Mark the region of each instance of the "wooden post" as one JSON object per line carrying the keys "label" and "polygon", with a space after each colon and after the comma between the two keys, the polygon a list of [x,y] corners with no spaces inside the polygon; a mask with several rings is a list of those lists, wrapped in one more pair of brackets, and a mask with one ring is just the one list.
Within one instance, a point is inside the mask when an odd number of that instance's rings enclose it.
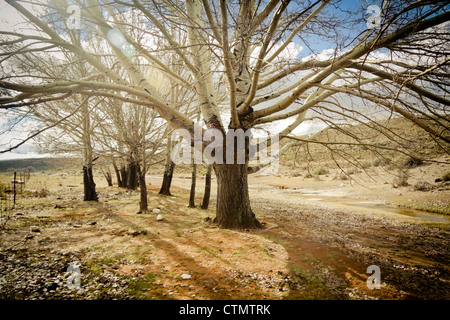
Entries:
{"label": "wooden post", "polygon": [[16,172],[14,172],[13,187],[13,205],[15,208],[16,198]]}

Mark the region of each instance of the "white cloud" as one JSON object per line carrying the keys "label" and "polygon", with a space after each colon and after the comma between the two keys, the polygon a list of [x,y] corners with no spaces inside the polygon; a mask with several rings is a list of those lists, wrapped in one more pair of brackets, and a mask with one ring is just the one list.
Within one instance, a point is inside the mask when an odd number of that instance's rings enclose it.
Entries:
{"label": "white cloud", "polygon": [[22,159],[26,159],[45,158],[51,157],[54,155],[48,154],[43,154],[31,152],[27,153],[21,153],[11,152],[7,152],[9,153],[0,154],[0,161],[3,160],[9,160]]}
{"label": "white cloud", "polygon": [[[31,34],[30,27],[29,29],[30,24],[15,8],[3,1],[0,4],[0,30],[7,31],[11,31],[15,32],[19,31],[19,28],[23,28],[27,27],[27,34]],[[41,0],[35,0],[31,2],[20,2],[20,5],[32,13],[37,16],[44,11],[44,7],[41,5],[45,5],[47,1]]]}
{"label": "white cloud", "polygon": [[[298,56],[303,49],[302,45],[291,42],[277,55],[277,57],[271,62],[274,63],[282,61],[297,60]],[[251,54],[250,58],[251,60],[251,64],[254,64],[260,52],[261,48],[260,46],[256,47],[255,48]],[[281,46],[276,44],[270,50],[266,55],[267,58],[272,56]]]}
{"label": "white cloud", "polygon": [[301,59],[302,63],[303,62],[310,60],[315,60],[322,61],[327,60],[335,56],[338,56],[344,53],[345,52],[340,51],[336,51],[336,49],[330,48],[329,49],[325,49],[323,50],[319,53],[315,53],[307,56]]}

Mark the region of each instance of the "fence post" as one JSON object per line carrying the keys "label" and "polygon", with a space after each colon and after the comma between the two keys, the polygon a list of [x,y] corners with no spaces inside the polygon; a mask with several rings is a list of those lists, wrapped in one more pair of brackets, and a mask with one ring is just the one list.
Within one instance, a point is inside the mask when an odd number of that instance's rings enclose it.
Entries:
{"label": "fence post", "polygon": [[16,198],[16,172],[14,172],[13,187],[13,192],[14,196],[13,201],[13,205],[15,208]]}

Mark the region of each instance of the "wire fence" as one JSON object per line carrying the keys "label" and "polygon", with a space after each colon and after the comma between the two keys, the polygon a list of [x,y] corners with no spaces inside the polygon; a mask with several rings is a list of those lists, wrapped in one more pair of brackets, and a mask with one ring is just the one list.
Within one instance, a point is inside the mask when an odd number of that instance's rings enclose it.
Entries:
{"label": "wire fence", "polygon": [[23,194],[26,184],[29,180],[31,176],[31,172],[27,169],[26,171],[14,172],[13,178],[10,182],[6,183],[0,183],[0,228],[4,227],[9,219],[11,218],[13,210],[16,208],[20,198]]}

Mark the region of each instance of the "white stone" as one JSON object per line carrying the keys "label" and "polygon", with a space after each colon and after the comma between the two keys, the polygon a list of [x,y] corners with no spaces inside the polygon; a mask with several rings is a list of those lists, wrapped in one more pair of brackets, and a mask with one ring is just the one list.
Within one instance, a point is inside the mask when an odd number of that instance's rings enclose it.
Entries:
{"label": "white stone", "polygon": [[183,280],[191,279],[191,275],[187,274],[182,274],[181,277]]}
{"label": "white stone", "polygon": [[153,213],[160,213],[160,209],[156,208],[154,210],[153,208]]}
{"label": "white stone", "polygon": [[162,221],[163,220],[163,216],[160,214],[158,214],[157,218],[156,216],[157,221]]}

